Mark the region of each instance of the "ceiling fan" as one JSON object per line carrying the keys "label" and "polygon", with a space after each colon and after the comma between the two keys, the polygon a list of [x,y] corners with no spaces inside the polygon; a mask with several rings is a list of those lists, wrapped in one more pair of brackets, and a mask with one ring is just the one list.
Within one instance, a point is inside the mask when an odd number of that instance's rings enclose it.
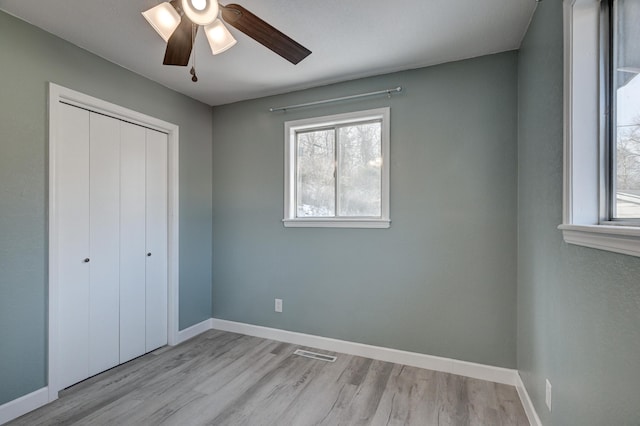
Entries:
{"label": "ceiling fan", "polygon": [[[309,55],[311,51],[272,26],[241,6],[236,4],[221,5],[215,0],[173,0],[169,2],[164,2],[142,13],[145,18],[149,23],[167,43],[163,64],[168,65],[184,66],[188,65],[197,31],[202,26],[212,51],[214,55],[224,52],[235,44],[235,40],[224,24],[222,20],[292,63],[297,64]],[[191,69],[192,81],[197,82],[194,66]],[[219,14],[223,20],[218,18]]]}

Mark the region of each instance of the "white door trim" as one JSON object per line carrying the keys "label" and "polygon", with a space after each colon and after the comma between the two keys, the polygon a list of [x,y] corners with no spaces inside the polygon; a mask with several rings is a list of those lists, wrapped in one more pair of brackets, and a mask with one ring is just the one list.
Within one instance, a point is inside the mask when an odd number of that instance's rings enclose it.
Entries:
{"label": "white door trim", "polygon": [[48,223],[49,235],[48,248],[49,252],[48,265],[48,382],[49,402],[57,399],[59,392],[56,368],[57,362],[58,326],[57,309],[58,305],[57,258],[56,246],[58,241],[57,228],[55,182],[56,180],[56,165],[57,129],[59,121],[58,107],[62,102],[168,134],[168,313],[168,345],[178,344],[178,334],[179,320],[178,316],[179,278],[179,178],[178,170],[179,162],[179,126],[90,96],[49,82],[48,104],[49,118],[48,128],[49,154],[49,210]]}

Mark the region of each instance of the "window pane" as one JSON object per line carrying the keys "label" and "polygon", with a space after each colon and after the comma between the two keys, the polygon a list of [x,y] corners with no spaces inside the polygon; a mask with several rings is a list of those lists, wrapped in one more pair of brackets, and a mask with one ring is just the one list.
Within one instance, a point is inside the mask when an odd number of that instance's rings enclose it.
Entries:
{"label": "window pane", "polygon": [[382,150],[381,145],[381,122],[363,124],[343,127],[338,130],[339,149],[338,172],[339,216],[358,216],[381,217]]}
{"label": "window pane", "polygon": [[334,175],[335,165],[335,134],[334,129],[297,133],[297,186],[296,207],[297,217],[330,217],[335,216],[335,179]]}
{"label": "window pane", "polygon": [[640,76],[640,24],[640,0],[618,0],[615,7],[614,58],[613,83],[616,90],[616,118],[614,123],[616,139],[615,162],[616,168],[615,189],[616,193],[614,216],[618,218],[640,218]]}

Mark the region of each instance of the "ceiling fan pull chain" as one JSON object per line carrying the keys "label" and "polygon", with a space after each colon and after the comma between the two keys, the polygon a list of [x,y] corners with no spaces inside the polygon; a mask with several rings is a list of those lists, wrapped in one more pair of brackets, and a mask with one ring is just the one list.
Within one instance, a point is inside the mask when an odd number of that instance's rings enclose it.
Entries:
{"label": "ceiling fan pull chain", "polygon": [[[197,78],[195,66],[196,66],[196,51],[197,50],[193,49],[193,64],[190,70],[190,74],[193,75],[191,79],[194,83],[198,81],[198,78]],[[194,25],[196,24],[192,25],[192,47],[194,46],[195,38],[196,26]]]}

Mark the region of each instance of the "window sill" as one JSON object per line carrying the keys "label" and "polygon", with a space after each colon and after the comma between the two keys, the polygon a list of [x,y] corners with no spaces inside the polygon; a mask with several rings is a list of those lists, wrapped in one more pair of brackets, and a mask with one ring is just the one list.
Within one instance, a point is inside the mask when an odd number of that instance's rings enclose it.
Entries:
{"label": "window sill", "polygon": [[575,225],[563,224],[557,227],[563,232],[563,237],[565,242],[572,244],[639,257],[640,257],[640,227],[630,226],[602,225]]}
{"label": "window sill", "polygon": [[315,218],[311,219],[284,219],[283,223],[285,227],[309,227],[322,228],[320,227],[329,228],[369,228],[384,229],[390,227],[390,220],[386,219],[320,219]]}

